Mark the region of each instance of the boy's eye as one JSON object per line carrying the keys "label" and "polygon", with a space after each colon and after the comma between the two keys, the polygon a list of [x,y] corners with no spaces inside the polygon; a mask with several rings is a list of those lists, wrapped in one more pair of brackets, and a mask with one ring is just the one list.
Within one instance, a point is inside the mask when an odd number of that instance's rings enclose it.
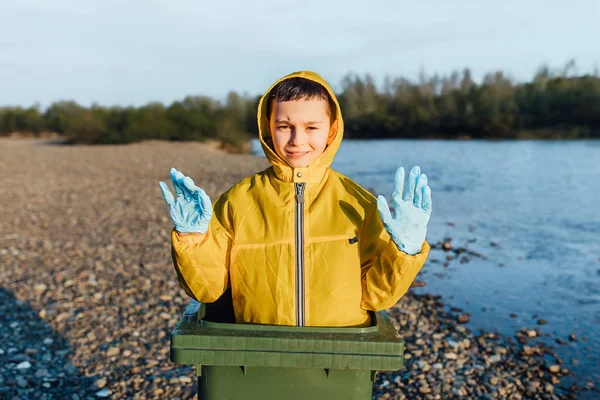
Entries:
{"label": "boy's eye", "polygon": [[288,126],[279,126],[278,129],[283,129],[288,128]]}
{"label": "boy's eye", "polygon": [[310,126],[312,127],[307,127],[307,129],[311,130],[318,129],[315,127]]}

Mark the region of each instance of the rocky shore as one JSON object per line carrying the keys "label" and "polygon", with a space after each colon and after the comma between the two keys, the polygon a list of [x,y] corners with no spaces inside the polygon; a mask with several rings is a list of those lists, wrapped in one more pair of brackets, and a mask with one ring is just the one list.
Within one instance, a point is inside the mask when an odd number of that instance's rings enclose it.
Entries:
{"label": "rocky shore", "polygon": [[[172,165],[193,177],[213,199],[242,178],[269,165],[266,160],[247,155],[226,154],[207,144],[149,142],[119,146],[67,146],[29,139],[0,139],[0,266],[0,399],[190,399],[196,396],[194,369],[169,362],[169,334],[188,301],[176,281],[170,258],[170,219],[158,186],[158,180],[168,181]],[[516,332],[512,339],[490,332],[472,333],[467,327],[469,315],[458,310],[446,310],[439,296],[408,294],[389,312],[406,342],[406,366],[400,371],[379,373],[373,398],[382,399],[411,398],[434,399],[459,398],[577,398],[582,390],[600,395],[583,380],[577,387],[565,383],[570,372],[563,368],[558,356],[535,340],[543,333],[543,326]],[[449,253],[455,257],[478,256],[449,248],[448,239],[434,244],[432,252]]]}
{"label": "rocky shore", "polygon": [[593,385],[578,385],[565,383],[564,378],[571,376],[571,372],[561,366],[562,361],[556,353],[534,339],[544,334],[539,327],[517,331],[514,337],[503,337],[493,332],[472,333],[464,324],[469,321],[468,314],[444,311],[444,305],[437,295],[411,295],[404,297],[389,313],[405,340],[405,367],[401,371],[379,374],[375,395],[377,399],[411,399],[415,398],[432,399],[467,398],[490,399],[543,399],[578,398],[582,392],[591,393]]}

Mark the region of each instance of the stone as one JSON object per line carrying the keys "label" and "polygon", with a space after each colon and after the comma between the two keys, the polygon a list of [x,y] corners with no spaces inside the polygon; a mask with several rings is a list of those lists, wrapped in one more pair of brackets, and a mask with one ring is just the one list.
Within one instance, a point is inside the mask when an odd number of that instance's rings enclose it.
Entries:
{"label": "stone", "polygon": [[111,357],[116,356],[120,354],[120,350],[119,347],[109,347],[106,353],[107,358],[108,357]]}
{"label": "stone", "polygon": [[540,386],[540,383],[541,382],[533,380],[535,381],[531,381],[527,382],[527,384],[526,391],[529,393],[533,393],[537,391]]}
{"label": "stone", "polygon": [[29,369],[31,367],[31,363],[28,361],[24,361],[20,363],[14,368],[21,370],[22,369]]}
{"label": "stone", "polygon": [[37,283],[39,284],[35,284],[33,288],[36,293],[40,294],[44,293],[47,289],[47,285],[43,283]]}
{"label": "stone", "polygon": [[24,377],[20,376],[19,375],[16,379],[17,385],[22,388],[24,388],[28,386],[28,382],[27,381]]}
{"label": "stone", "polygon": [[112,394],[111,390],[107,388],[104,388],[94,394],[97,395],[95,396],[105,398],[103,397],[108,397]]}
{"label": "stone", "polygon": [[15,362],[27,361],[31,358],[30,357],[23,353],[19,354],[16,354],[10,357],[10,361]]}
{"label": "stone", "polygon": [[468,323],[470,320],[470,314],[466,313],[462,314],[459,314],[456,319],[458,323]]}
{"label": "stone", "polygon": [[490,363],[495,363],[501,361],[501,356],[496,354],[491,356],[490,355],[489,359],[488,359]]}

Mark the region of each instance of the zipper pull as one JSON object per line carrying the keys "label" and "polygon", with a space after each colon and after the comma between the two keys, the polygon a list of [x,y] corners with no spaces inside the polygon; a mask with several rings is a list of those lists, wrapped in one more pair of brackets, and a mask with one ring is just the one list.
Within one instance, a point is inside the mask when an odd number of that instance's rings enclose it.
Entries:
{"label": "zipper pull", "polygon": [[301,184],[296,184],[296,194],[295,198],[297,203],[304,203],[304,189],[305,183],[299,183]]}

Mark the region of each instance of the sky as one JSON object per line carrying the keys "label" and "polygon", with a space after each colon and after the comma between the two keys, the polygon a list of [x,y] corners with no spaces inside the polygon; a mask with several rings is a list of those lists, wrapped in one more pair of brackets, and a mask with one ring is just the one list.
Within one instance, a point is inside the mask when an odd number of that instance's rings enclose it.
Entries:
{"label": "sky", "polygon": [[543,63],[560,70],[569,60],[575,59],[578,73],[589,73],[600,66],[600,22],[600,0],[452,0],[425,0],[421,2],[400,0],[285,1],[281,0],[236,1],[178,0],[37,0],[0,0],[0,106],[17,105],[27,107],[37,103],[43,108],[58,100],[73,100],[86,106],[96,103],[102,105],[139,106],[155,100],[167,105],[188,95],[206,95],[222,100],[230,90],[249,95],[263,94],[274,81],[291,72],[308,69],[318,72],[337,90],[347,73],[371,74],[379,85],[386,76],[416,80],[420,71],[442,75],[468,67],[477,81],[487,72],[502,70],[518,81],[529,81]]}

